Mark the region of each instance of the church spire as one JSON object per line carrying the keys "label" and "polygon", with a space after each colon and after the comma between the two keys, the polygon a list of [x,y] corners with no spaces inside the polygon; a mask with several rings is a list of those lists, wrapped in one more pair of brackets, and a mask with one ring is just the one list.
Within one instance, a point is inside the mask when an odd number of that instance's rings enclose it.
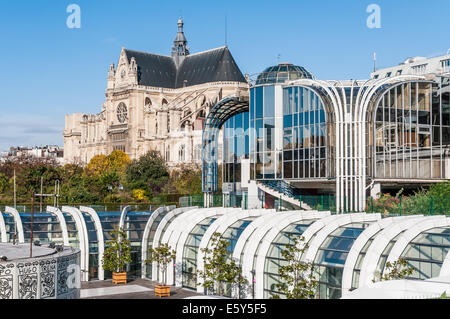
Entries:
{"label": "church spire", "polygon": [[174,45],[172,48],[172,57],[174,60],[177,67],[178,68],[181,64],[185,57],[185,56],[189,55],[189,49],[187,46],[187,42],[183,29],[184,24],[182,19],[181,16],[178,20],[178,32],[176,37],[174,41]]}

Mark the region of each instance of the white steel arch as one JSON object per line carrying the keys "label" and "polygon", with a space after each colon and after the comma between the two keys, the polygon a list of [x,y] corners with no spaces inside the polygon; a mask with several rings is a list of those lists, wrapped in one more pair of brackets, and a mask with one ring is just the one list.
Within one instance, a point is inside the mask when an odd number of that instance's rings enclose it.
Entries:
{"label": "white steel arch", "polygon": [[77,208],[68,206],[62,206],[62,212],[67,214],[71,216],[74,220],[77,228],[79,244],[81,252],[81,262],[80,260],[81,268],[81,275],[82,281],[89,281],[89,243],[87,229],[85,221],[83,216],[81,212]]}
{"label": "white steel arch", "polygon": [[[371,79],[364,82],[360,81],[352,81],[349,83],[343,83],[339,81],[326,81],[307,79],[302,79],[288,82],[289,84],[298,85],[307,85],[320,87],[331,101],[332,107],[336,116],[336,153],[336,205],[338,212],[348,210],[362,212],[364,211],[366,196],[366,139],[365,141],[367,111],[372,98],[379,88],[387,84],[392,84],[406,80],[425,80],[424,76],[405,75],[382,79],[377,80]],[[348,102],[345,88],[350,89],[350,99]],[[359,89],[355,99],[354,97],[354,89]],[[343,151],[350,146],[350,153]]]}
{"label": "white steel arch", "polygon": [[329,82],[320,80],[304,79],[301,79],[289,82],[289,84],[303,84],[308,85],[317,86],[324,90],[330,99],[332,104],[331,107],[333,108],[336,119],[335,135],[336,139],[336,145],[340,146],[336,148],[336,160],[335,164],[336,170],[336,182],[335,186],[336,190],[336,207],[338,211],[343,211],[343,201],[340,196],[344,196],[343,194],[343,176],[342,172],[341,167],[344,164],[341,153],[342,154],[344,150],[344,143],[341,143],[341,139],[343,139],[343,124],[345,119],[341,99],[335,87]]}
{"label": "white steel arch", "polygon": [[[220,217],[213,223],[210,226],[203,236],[199,246],[199,249],[197,257],[197,267],[198,271],[204,271],[204,261],[203,263],[204,254],[202,249],[208,248],[207,247],[213,234],[217,232],[222,234],[229,227],[234,223],[240,220],[247,218],[254,217],[258,217],[269,213],[275,211],[273,210],[263,209],[245,210],[238,208],[233,211],[227,214]],[[197,292],[203,292],[203,288],[199,284],[197,287]],[[198,278],[198,283],[203,283],[202,278]]]}
{"label": "white steel arch", "polygon": [[373,284],[372,280],[374,277],[380,257],[383,252],[387,246],[394,238],[414,225],[422,222],[427,218],[420,215],[416,218],[412,218],[403,221],[399,223],[395,223],[384,228],[374,239],[371,245],[367,251],[364,259],[361,265],[361,269],[358,287],[362,287],[364,286]]}
{"label": "white steel arch", "polygon": [[0,210],[0,228],[1,242],[3,243],[7,243],[7,236],[6,227],[2,212]]}
{"label": "white steel arch", "polygon": [[[283,216],[287,214],[293,213],[293,211],[283,211],[281,212],[273,212],[269,213],[257,218],[250,224],[246,228],[242,233],[239,238],[234,249],[232,257],[242,265],[243,260],[241,260],[241,256],[242,252],[247,248],[247,241],[249,246],[253,242],[249,240],[257,235],[255,234],[264,230],[261,229],[265,229],[271,227],[273,220],[279,220]],[[300,211],[294,211],[297,212],[302,212]]]}
{"label": "white steel arch", "polygon": [[375,214],[358,213],[348,214],[340,215],[339,218],[329,223],[319,231],[316,235],[311,241],[304,257],[305,262],[314,262],[316,256],[319,249],[328,236],[339,227],[349,224],[361,222],[375,222],[381,219],[381,215],[379,213]]}
{"label": "white steel arch", "polygon": [[[166,229],[166,227],[168,227],[175,217],[179,215],[194,209],[198,209],[198,207],[184,207],[182,208],[178,208],[171,211],[167,214],[164,217],[159,224],[155,233],[154,239],[153,240],[152,247],[158,247],[160,243],[162,235],[163,235]],[[158,277],[158,273],[157,265],[156,263],[152,263],[152,280],[156,281]]]}
{"label": "white steel arch", "polygon": [[68,233],[67,226],[65,219],[62,213],[58,208],[50,206],[47,206],[46,209],[47,212],[54,215],[57,219],[60,225],[61,229],[64,246],[70,246]]}
{"label": "white steel arch", "polygon": [[[281,231],[290,225],[298,222],[302,220],[316,219],[323,218],[330,215],[330,212],[305,211],[299,212],[291,212],[287,212],[282,214],[278,214],[275,218],[269,221],[259,230],[252,235],[249,239],[249,243],[245,248],[242,263],[242,268],[243,274],[247,279],[251,279],[251,272],[253,269],[253,262],[256,257],[255,274],[255,298],[259,299],[263,298],[264,282],[264,277],[265,259],[271,244]],[[246,297],[251,298],[248,294]]]}
{"label": "white steel arch", "polygon": [[125,206],[122,210],[120,217],[119,224],[119,228],[124,228],[126,217],[128,213],[129,212],[131,211],[131,207],[129,206]]}
{"label": "white steel arch", "polygon": [[18,236],[18,241],[19,243],[23,243],[25,242],[24,235],[23,227],[20,215],[18,211],[15,208],[7,206],[5,208],[5,212],[13,216],[17,228]]}
{"label": "white steel arch", "polygon": [[[174,219],[166,229],[161,239],[160,244],[168,244],[172,249],[176,249],[176,247],[181,231],[188,221],[197,214],[201,212],[202,208],[198,209],[191,210],[174,218]],[[174,270],[173,264],[167,264],[167,270],[166,275],[167,283],[173,284],[173,268]],[[208,208],[207,208],[207,210],[213,210]]]}
{"label": "white steel arch", "polygon": [[[247,279],[249,286],[246,292],[243,296],[246,300],[251,298],[251,287],[255,286],[255,293],[260,287],[256,283],[258,282],[257,277],[261,272],[259,268],[255,269],[255,277],[252,276],[253,265],[254,259],[258,257],[256,254],[264,239],[268,232],[275,227],[282,225],[284,221],[290,217],[293,218],[302,218],[303,213],[288,211],[278,213],[269,213],[258,218],[247,227],[246,230],[254,224],[259,228],[254,227],[250,228],[251,233],[248,235],[243,233],[240,237],[233,255],[234,258],[239,260],[241,267],[243,277]],[[246,242],[240,240],[245,235]],[[255,278],[255,283],[251,282]],[[245,244],[248,239],[248,242],[245,246]],[[242,259],[240,258],[242,253]]]}
{"label": "white steel arch", "polygon": [[[330,215],[323,218],[317,220],[313,223],[306,229],[302,235],[304,239],[304,244],[308,244],[313,237],[324,227],[328,224],[339,218],[339,215]],[[304,256],[302,256],[303,260]]]}
{"label": "white steel arch", "polygon": [[[436,218],[427,218],[423,221],[414,225],[403,233],[398,239],[392,249],[386,261],[392,263],[399,259],[409,243],[421,233],[429,230],[435,228],[442,227],[446,227],[450,226],[450,218],[445,216],[432,216]],[[441,272],[442,274],[442,267]]]}
{"label": "white steel arch", "polygon": [[153,226],[158,218],[164,214],[170,212],[173,208],[174,210],[175,206],[161,206],[152,213],[148,220],[144,230],[143,235],[141,247],[142,247],[141,252],[142,259],[141,266],[141,276],[142,278],[146,278],[147,272],[145,260],[147,260],[148,256],[148,242],[151,231]]}
{"label": "white steel arch", "polygon": [[[186,220],[180,221],[181,225],[179,224],[177,231],[172,233],[169,244],[171,247],[175,248],[176,252],[175,285],[178,286],[182,286],[182,265],[184,246],[186,242],[188,236],[191,231],[198,223],[207,218],[221,216],[231,211],[233,208],[214,208],[210,209],[201,209],[187,218],[186,214],[181,217]],[[174,282],[173,273],[173,265],[171,265],[170,270],[172,271],[169,276],[169,282]]]}
{"label": "white steel arch", "polygon": [[[356,122],[360,124],[359,127],[359,136],[364,137],[366,136],[366,124],[367,112],[369,105],[370,101],[373,96],[382,85],[392,82],[400,81],[409,79],[413,80],[417,80],[426,79],[422,76],[406,75],[395,76],[395,77],[376,80],[371,80],[367,82],[369,87],[365,90],[361,100],[357,100],[357,107],[355,111],[356,115],[357,115]],[[356,147],[358,151],[360,163],[359,168],[360,179],[365,183],[360,186],[359,192],[360,204],[361,209],[365,206],[366,190],[365,179],[366,181],[366,171],[365,169],[367,160],[366,155],[366,142],[365,138],[362,138],[358,146]],[[362,89],[360,87],[360,92]]]}
{"label": "white steel arch", "polygon": [[369,240],[379,232],[388,226],[396,223],[400,223],[406,220],[413,218],[417,218],[417,216],[412,215],[406,216],[393,217],[382,219],[373,223],[362,232],[355,241],[350,250],[347,257],[344,267],[342,279],[342,297],[349,293],[352,286],[353,272],[359,255],[361,251]]}
{"label": "white steel arch", "polygon": [[99,280],[104,280],[103,258],[105,246],[104,236],[103,229],[101,225],[101,222],[97,213],[93,208],[84,206],[80,206],[79,209],[81,213],[84,213],[90,216],[94,223],[96,230],[98,245],[98,274]]}

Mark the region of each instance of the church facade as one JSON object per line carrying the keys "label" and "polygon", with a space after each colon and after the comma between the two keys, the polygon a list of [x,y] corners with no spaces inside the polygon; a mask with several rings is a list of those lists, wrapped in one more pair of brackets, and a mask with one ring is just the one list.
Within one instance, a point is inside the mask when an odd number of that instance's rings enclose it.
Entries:
{"label": "church facade", "polygon": [[122,48],[117,66],[111,63],[108,73],[106,97],[99,114],[84,114],[78,113],[66,115],[64,135],[64,163],[86,164],[94,155],[109,154],[114,150],[124,150],[132,159],[136,159],[151,150],[158,150],[171,168],[183,164],[195,166],[201,165],[202,139],[202,130],[206,116],[211,108],[224,97],[231,95],[246,97],[249,93],[248,76],[244,77],[226,45],[225,46],[191,55],[183,29],[183,22],[180,17],[178,21],[178,31],[170,56],[134,51]]}

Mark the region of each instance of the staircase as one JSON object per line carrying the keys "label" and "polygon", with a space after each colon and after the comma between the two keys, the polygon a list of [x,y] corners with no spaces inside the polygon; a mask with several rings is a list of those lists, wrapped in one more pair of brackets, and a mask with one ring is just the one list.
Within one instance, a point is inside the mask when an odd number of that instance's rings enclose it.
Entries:
{"label": "staircase", "polygon": [[284,181],[278,180],[267,180],[265,181],[258,181],[257,184],[260,189],[265,192],[275,197],[298,207],[305,210],[313,210],[308,204],[304,202],[299,200],[300,197],[298,193],[298,190],[293,187]]}

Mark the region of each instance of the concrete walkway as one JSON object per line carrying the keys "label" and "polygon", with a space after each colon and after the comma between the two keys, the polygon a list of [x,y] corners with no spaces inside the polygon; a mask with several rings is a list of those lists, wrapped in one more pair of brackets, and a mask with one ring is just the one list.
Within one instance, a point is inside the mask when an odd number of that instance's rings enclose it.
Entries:
{"label": "concrete walkway", "polygon": [[[160,297],[156,297],[154,293],[154,287],[159,283],[144,279],[137,279],[135,280],[130,280],[126,285],[120,284],[121,285],[112,284],[111,280],[83,282],[80,295],[81,299],[160,299]],[[178,287],[171,286],[171,297],[164,297],[161,299],[183,299],[187,297],[202,296],[194,291]]]}

